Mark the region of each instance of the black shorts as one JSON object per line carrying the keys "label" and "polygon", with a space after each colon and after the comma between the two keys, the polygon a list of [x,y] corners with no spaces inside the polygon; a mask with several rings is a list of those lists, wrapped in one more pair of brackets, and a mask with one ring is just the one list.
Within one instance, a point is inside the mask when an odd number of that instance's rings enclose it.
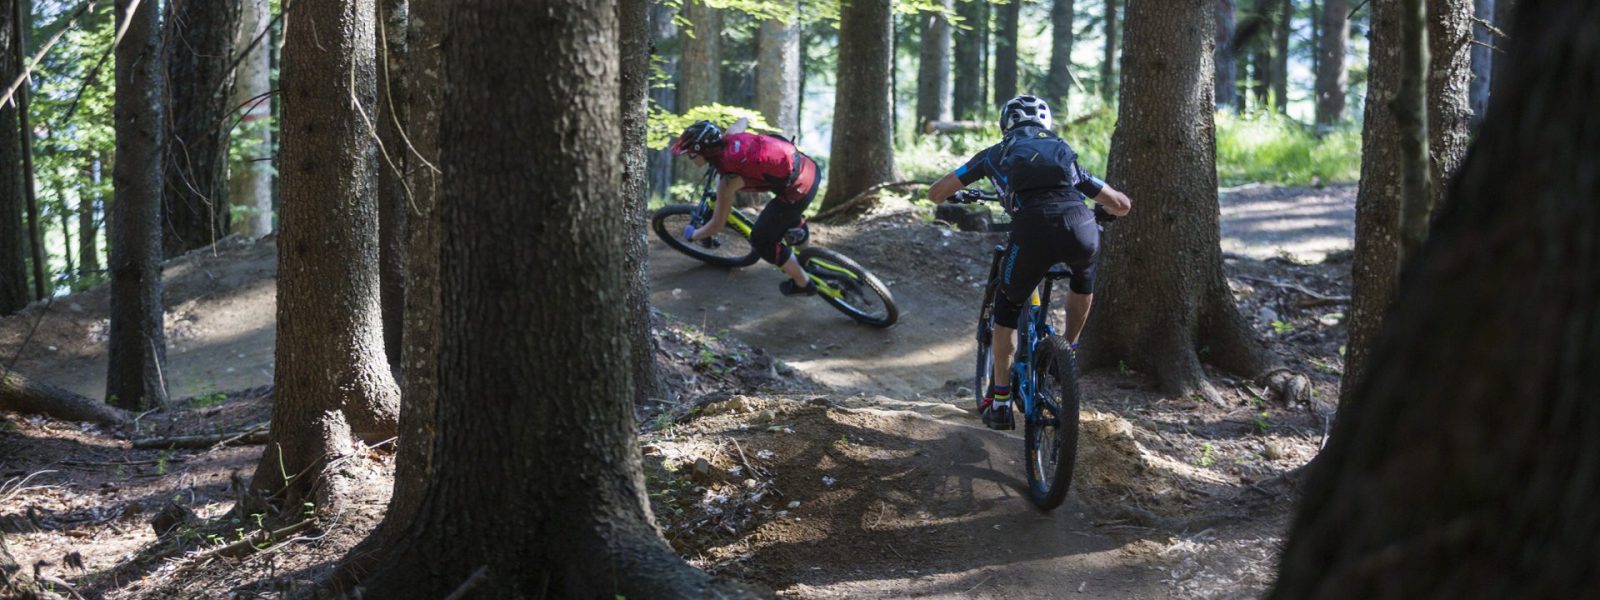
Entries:
{"label": "black shorts", "polygon": [[1001,266],[1001,297],[997,298],[995,322],[1015,329],[1021,307],[1041,281],[1050,267],[1063,262],[1072,272],[1069,282],[1070,291],[1080,294],[1093,294],[1099,246],[1099,231],[1092,210],[1080,202],[1070,202],[1053,206],[1027,209],[1014,215],[1013,226],[1007,251]]}
{"label": "black shorts", "polygon": [[790,250],[782,244],[783,238],[788,229],[798,226],[803,219],[804,213],[815,198],[820,187],[814,179],[809,184],[809,189],[798,190],[799,195],[797,199],[785,199],[786,195],[782,194],[767,203],[753,225],[750,238],[751,243],[761,258],[770,263],[780,266],[789,260]]}

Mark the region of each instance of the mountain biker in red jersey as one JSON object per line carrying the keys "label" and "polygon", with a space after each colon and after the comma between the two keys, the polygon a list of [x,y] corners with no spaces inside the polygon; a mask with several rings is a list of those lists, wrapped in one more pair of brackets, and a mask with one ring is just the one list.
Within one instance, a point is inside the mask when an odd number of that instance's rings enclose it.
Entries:
{"label": "mountain biker in red jersey", "polygon": [[708,121],[700,121],[688,127],[672,147],[674,155],[687,155],[698,166],[711,165],[721,177],[714,214],[710,221],[699,228],[690,225],[683,234],[688,241],[697,241],[719,234],[724,228],[736,194],[741,191],[771,191],[775,196],[755,221],[749,241],[762,259],[779,267],[790,278],[779,285],[783,295],[811,295],[815,292],[796,258],[782,242],[786,231],[802,224],[804,212],[817,195],[820,179],[819,166],[787,140],[776,136],[744,132],[727,133],[720,127]]}
{"label": "mountain biker in red jersey", "polygon": [[1082,200],[1091,197],[1105,213],[1119,218],[1131,210],[1130,198],[1082,170],[1071,147],[1049,130],[1051,125],[1050,109],[1042,99],[1025,95],[1009,100],[1001,110],[1000,124],[1003,140],[972,157],[966,164],[937,181],[929,190],[930,199],[941,204],[962,188],[986,177],[994,181],[1014,220],[1001,272],[1002,279],[994,310],[992,383],[984,398],[984,422],[992,428],[1011,428],[1009,385],[1015,345],[1015,333],[1021,310],[1052,264],[1065,263],[1072,269],[1067,304],[1068,325],[1064,335],[1075,347],[1091,305],[1100,238],[1095,213]]}

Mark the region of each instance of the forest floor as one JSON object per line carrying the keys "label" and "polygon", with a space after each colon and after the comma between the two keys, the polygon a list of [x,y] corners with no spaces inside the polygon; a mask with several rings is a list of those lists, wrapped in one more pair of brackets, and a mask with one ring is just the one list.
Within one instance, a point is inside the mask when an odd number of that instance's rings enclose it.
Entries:
{"label": "forest floor", "polygon": [[[729,271],[704,267],[652,241],[652,301],[659,312],[658,353],[673,395],[638,408],[652,502],[666,538],[694,565],[805,598],[918,596],[1139,598],[1256,597],[1269,585],[1296,494],[1294,474],[1320,447],[1342,366],[1342,303],[1317,303],[1313,295],[1347,295],[1354,188],[1316,190],[1250,186],[1223,194],[1225,268],[1242,310],[1265,344],[1311,383],[1310,403],[1279,404],[1261,383],[1213,373],[1230,406],[1165,396],[1137,371],[1111,370],[1084,374],[1085,404],[1076,473],[1068,503],[1048,514],[1033,509],[1023,488],[1020,434],[988,431],[977,420],[970,395],[974,320],[989,250],[1004,234],[961,233],[928,222],[924,208],[889,202],[848,227],[813,226],[815,243],[845,252],[886,280],[902,309],[901,322],[887,331],[857,326],[820,301],[779,297],[777,272],[763,266]],[[261,453],[259,445],[135,451],[132,439],[200,432],[242,431],[270,418],[277,256],[270,240],[252,244],[233,241],[168,262],[169,385],[178,403],[123,432],[29,416],[0,414],[0,529],[17,560],[68,582],[89,598],[282,597],[311,586],[382,517],[394,458],[387,448],[373,449],[350,463],[366,483],[366,498],[339,519],[252,553],[214,551],[256,528],[254,523],[196,525],[159,537],[149,523],[164,507],[182,505],[206,520],[226,514]],[[39,304],[0,323],[0,357],[25,375],[95,397],[104,393],[105,287]]]}

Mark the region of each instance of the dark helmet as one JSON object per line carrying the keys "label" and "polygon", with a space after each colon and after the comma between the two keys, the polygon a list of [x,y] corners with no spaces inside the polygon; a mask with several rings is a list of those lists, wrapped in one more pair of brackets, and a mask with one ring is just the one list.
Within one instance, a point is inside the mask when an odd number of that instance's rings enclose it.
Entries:
{"label": "dark helmet", "polygon": [[1027,122],[1032,122],[1046,129],[1051,129],[1051,116],[1049,107],[1044,100],[1030,95],[1022,95],[1014,98],[1005,103],[1000,112],[1000,126],[1002,133],[1008,132],[1016,125]]}
{"label": "dark helmet", "polygon": [[723,129],[709,121],[702,120],[687,127],[671,149],[675,156],[690,153],[700,154],[706,149],[721,145],[723,141]]}

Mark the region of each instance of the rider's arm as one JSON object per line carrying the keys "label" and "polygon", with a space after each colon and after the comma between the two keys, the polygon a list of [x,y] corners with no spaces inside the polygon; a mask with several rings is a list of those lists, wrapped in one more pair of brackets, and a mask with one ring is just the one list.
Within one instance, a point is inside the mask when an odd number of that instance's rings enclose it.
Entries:
{"label": "rider's arm", "polygon": [[719,186],[714,214],[709,223],[695,232],[694,240],[700,240],[720,233],[725,227],[728,215],[731,211],[736,194],[744,187],[744,182],[741,177],[734,175],[724,176]]}
{"label": "rider's arm", "polygon": [[987,148],[970,158],[968,162],[936,182],[929,190],[929,199],[936,203],[942,203],[957,191],[985,177],[992,176],[993,172],[987,159],[990,149]]}
{"label": "rider's arm", "polygon": [[1131,209],[1131,201],[1128,196],[1106,184],[1102,184],[1101,192],[1092,198],[1095,202],[1099,204],[1109,213],[1117,217],[1121,217],[1127,215]]}
{"label": "rider's arm", "polygon": [[930,200],[937,204],[942,203],[948,199],[952,195],[964,187],[964,185],[954,173],[946,175],[934,183],[929,189],[928,194]]}

